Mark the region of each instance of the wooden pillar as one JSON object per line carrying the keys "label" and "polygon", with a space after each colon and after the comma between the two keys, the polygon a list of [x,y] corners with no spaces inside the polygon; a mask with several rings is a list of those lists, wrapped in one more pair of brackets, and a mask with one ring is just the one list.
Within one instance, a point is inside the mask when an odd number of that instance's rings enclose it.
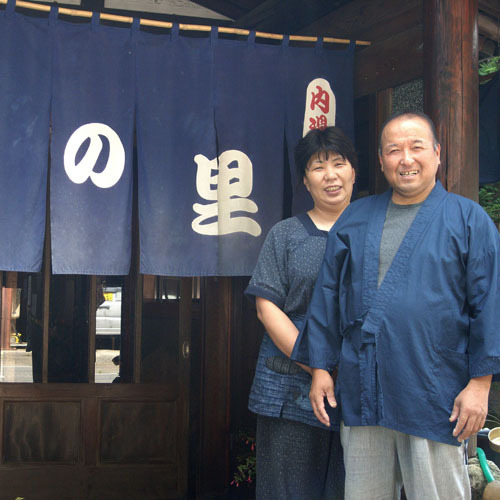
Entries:
{"label": "wooden pillar", "polygon": [[178,460],[178,490],[185,494],[188,490],[189,437],[190,428],[189,428],[190,372],[191,331],[192,325],[192,278],[182,278],[180,286],[179,319],[178,344],[179,352],[178,351],[179,369],[178,377],[179,391],[178,411],[179,439],[182,444],[179,448],[177,460]]}
{"label": "wooden pillar", "polygon": [[381,129],[383,124],[389,117],[392,113],[393,91],[392,87],[378,92],[370,99],[370,114],[373,118],[371,121],[369,144],[370,142],[369,167],[369,190],[370,194],[380,194],[387,190],[389,186],[384,174],[382,172],[378,154],[378,143]]}
{"label": "wooden pillar", "polygon": [[98,301],[102,297],[101,293],[98,299],[97,294],[97,280],[96,276],[90,276],[87,281],[88,285],[89,295],[88,320],[88,327],[87,331],[88,335],[88,346],[87,369],[87,379],[89,384],[95,383],[96,344],[96,313],[98,306]]}
{"label": "wooden pillar", "polygon": [[457,193],[477,201],[479,180],[478,147],[478,74],[477,27],[478,5],[477,0],[424,0],[424,110],[434,120],[441,145],[441,166],[438,175],[444,186],[451,192]]}
{"label": "wooden pillar", "polygon": [[2,350],[6,350],[10,349],[11,322],[12,302],[12,288],[2,287],[1,290],[2,294],[1,299],[1,325],[0,346]]}
{"label": "wooden pillar", "polygon": [[199,495],[216,494],[224,493],[230,483],[229,472],[230,400],[231,304],[231,278],[222,278],[204,278],[202,289],[202,361],[201,384],[202,389],[200,439],[200,453],[198,465],[197,489]]}

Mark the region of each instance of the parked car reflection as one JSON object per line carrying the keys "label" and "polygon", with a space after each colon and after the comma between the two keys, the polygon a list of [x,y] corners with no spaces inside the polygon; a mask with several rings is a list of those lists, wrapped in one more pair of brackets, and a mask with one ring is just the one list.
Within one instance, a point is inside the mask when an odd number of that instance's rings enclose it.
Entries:
{"label": "parked car reflection", "polygon": [[119,339],[121,331],[121,316],[122,294],[122,287],[103,287],[104,302],[98,306],[96,314],[96,339],[99,344],[113,344],[113,349],[117,339]]}

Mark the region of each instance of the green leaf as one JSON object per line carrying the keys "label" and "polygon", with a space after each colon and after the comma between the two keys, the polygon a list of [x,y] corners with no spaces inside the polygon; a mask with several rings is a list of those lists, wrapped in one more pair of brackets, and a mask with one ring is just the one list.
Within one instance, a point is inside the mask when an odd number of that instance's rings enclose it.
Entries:
{"label": "green leaf", "polygon": [[479,192],[479,202],[495,223],[500,223],[500,182],[492,184],[487,184],[480,187]]}

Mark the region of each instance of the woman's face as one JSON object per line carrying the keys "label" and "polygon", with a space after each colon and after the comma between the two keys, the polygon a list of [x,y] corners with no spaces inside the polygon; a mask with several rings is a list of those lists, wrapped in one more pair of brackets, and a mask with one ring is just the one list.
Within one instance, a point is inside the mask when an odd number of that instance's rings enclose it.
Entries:
{"label": "woman's face", "polygon": [[339,208],[337,209],[342,210],[348,205],[350,201],[355,180],[355,171],[349,161],[336,152],[329,151],[327,156],[324,152],[312,155],[307,164],[305,175],[303,180],[306,187],[313,199],[315,207],[326,209]]}

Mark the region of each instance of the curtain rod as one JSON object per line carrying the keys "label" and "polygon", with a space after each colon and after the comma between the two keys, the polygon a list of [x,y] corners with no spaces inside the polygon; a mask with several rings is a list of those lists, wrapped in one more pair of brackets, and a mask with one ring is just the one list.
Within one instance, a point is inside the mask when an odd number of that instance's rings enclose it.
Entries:
{"label": "curtain rod", "polygon": [[[50,6],[35,3],[23,0],[16,0],[16,7],[24,8],[46,12],[50,12]],[[89,11],[59,7],[58,12],[59,14],[78,17],[91,18],[93,13]],[[104,13],[100,13],[100,19],[104,20],[131,24],[134,18],[125,16]],[[165,28],[169,29],[173,26],[172,22],[157,21],[152,19],[140,18],[140,25],[145,26]],[[184,30],[210,32],[212,27],[207,25],[179,24],[179,29]],[[218,32],[223,33],[248,36],[250,31],[246,29],[232,28],[218,26]],[[256,31],[255,36],[257,37],[278,40],[283,40],[284,35],[280,34],[268,33]],[[318,37],[295,35],[290,35],[290,41],[313,42],[317,41]],[[323,37],[323,42],[330,43],[349,44],[350,40],[346,39],[327,37]],[[369,46],[372,42],[356,40],[354,44],[362,46]],[[0,4],[7,4],[7,0],[0,0]]]}

